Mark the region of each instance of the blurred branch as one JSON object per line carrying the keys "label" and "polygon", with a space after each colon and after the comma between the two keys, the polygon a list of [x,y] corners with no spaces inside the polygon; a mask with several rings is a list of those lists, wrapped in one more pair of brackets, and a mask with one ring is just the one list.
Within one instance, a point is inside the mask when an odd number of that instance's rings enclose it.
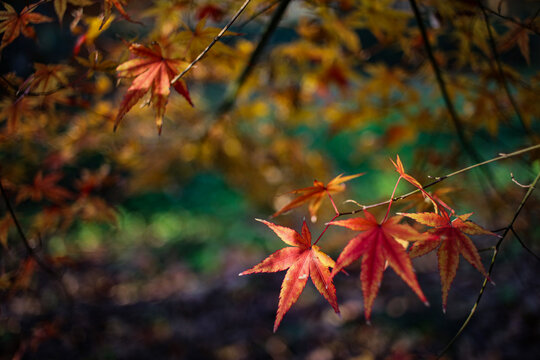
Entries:
{"label": "blurred branch", "polygon": [[[426,28],[422,19],[416,0],[409,0],[412,9],[418,25],[430,63],[435,74],[437,82],[459,140],[463,148],[474,162],[478,162],[483,161],[476,150],[469,141],[465,133],[463,124],[457,112],[449,94],[440,68],[437,63],[428,37]],[[493,185],[492,180],[493,177],[489,169],[484,169],[484,174],[488,182]]]}
{"label": "blurred branch", "polygon": [[11,204],[11,203],[0,178],[0,191],[9,213],[15,225],[15,226],[27,252],[27,255],[33,258],[40,267],[47,272],[52,275],[57,276],[56,272],[38,257],[25,235],[23,230]]}
{"label": "blurred branch", "polygon": [[477,0],[478,5],[482,11],[485,25],[487,30],[488,36],[488,41],[492,54],[494,62],[495,61],[499,75],[498,79],[500,84],[502,85],[511,104],[526,134],[534,141],[530,127],[525,122],[520,110],[514,97],[512,94],[502,66],[501,60],[498,52],[487,12],[481,1]]}
{"label": "blurred branch", "polygon": [[232,18],[210,43],[191,63],[179,74],[171,81],[171,85],[178,81],[180,79],[198,62],[202,59],[215,44],[218,40],[219,41],[230,27],[237,19],[245,9],[251,0],[245,0],[241,7],[240,7]]}
{"label": "blurred branch", "polygon": [[280,2],[280,0],[276,0],[264,7],[260,10],[255,13],[249,18],[240,24],[239,25],[240,28],[244,27],[246,25],[258,17],[266,12],[272,8]]}
{"label": "blurred branch", "polygon": [[489,8],[484,6],[483,8],[488,12],[502,19],[513,23],[536,34],[536,35],[540,35],[540,29],[537,28],[534,24],[534,22],[540,13],[540,9],[537,10],[534,16],[530,19],[528,23],[524,23],[517,20],[511,17],[503,15],[500,11],[495,11]]}
{"label": "blurred branch", "polygon": [[504,233],[498,241],[495,247],[488,272],[488,277],[484,279],[483,283],[477,298],[468,316],[460,328],[455,335],[439,354],[437,358],[440,359],[455,342],[466,328],[477,309],[488,282],[488,280],[491,276],[493,269],[501,244],[508,233],[513,230],[513,225],[533,191],[540,178],[540,173],[538,173],[522,200],[509,225],[504,229]]}
{"label": "blurred branch", "polygon": [[58,283],[64,294],[71,304],[72,298],[62,282],[61,277],[56,271],[40,258],[31,246],[29,242],[15,213],[10,201],[7,193],[2,183],[2,179],[0,176],[0,191],[9,213],[14,223],[20,238],[26,250],[27,254],[26,256],[32,258],[40,268],[53,277]]}
{"label": "blurred branch", "polygon": [[291,0],[282,0],[272,17],[256,47],[252,53],[249,60],[238,79],[234,83],[230,85],[226,92],[223,103],[219,106],[218,113],[224,113],[229,111],[233,107],[240,89],[251,73],[258,61],[266,44],[267,44],[282,18]]}
{"label": "blurred branch", "polygon": [[[497,157],[478,163],[456,171],[444,176],[440,177],[435,177],[434,181],[422,187],[426,189],[435,185],[436,184],[456,175],[460,174],[481,166],[504,159],[512,157],[536,150],[540,150],[540,144],[538,144],[533,146],[516,151],[511,153],[506,154],[502,153]],[[388,204],[392,201],[396,201],[404,199],[412,195],[419,193],[421,191],[418,189],[410,192],[388,200],[374,204],[366,205],[356,204],[362,208],[360,209],[351,211],[351,212],[340,213],[340,216],[345,215],[351,215],[367,209],[376,207]],[[534,183],[529,186],[533,187]]]}

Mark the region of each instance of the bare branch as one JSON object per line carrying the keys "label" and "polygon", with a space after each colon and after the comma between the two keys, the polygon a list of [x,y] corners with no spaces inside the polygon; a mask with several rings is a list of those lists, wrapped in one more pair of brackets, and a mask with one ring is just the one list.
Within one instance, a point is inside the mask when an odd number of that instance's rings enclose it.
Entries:
{"label": "bare branch", "polygon": [[513,229],[513,225],[521,212],[525,204],[531,195],[535,188],[535,186],[538,182],[540,178],[540,172],[538,174],[523,198],[510,223],[505,229],[503,234],[495,246],[490,265],[487,275],[489,276],[484,279],[483,283],[476,300],[468,316],[460,328],[455,335],[439,354],[438,359],[442,357],[455,342],[458,339],[469,323],[474,314],[475,314],[488,282],[488,280],[491,276],[500,247],[507,234]]}
{"label": "bare branch", "polygon": [[[493,158],[470,166],[456,171],[444,176],[440,177],[434,177],[434,181],[422,187],[426,189],[435,185],[438,183],[456,175],[460,174],[481,166],[504,159],[516,156],[521,154],[540,149],[540,144],[533,146],[516,151],[508,154],[500,153],[498,157]],[[411,192],[395,197],[392,199],[377,203],[369,205],[364,205],[356,204],[362,208],[350,212],[340,213],[340,215],[351,215],[367,209],[376,207],[384,205],[390,203],[390,201],[396,201],[404,199],[412,195],[419,193],[421,191],[417,189]]]}

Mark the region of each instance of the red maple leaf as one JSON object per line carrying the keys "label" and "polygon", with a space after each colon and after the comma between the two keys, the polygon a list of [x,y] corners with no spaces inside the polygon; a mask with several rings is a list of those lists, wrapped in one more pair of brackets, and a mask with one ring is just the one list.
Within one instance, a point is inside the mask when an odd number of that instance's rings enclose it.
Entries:
{"label": "red maple leaf", "polygon": [[332,272],[332,277],[353,262],[362,257],[361,272],[362,291],[364,297],[365,317],[369,324],[373,303],[379,289],[384,271],[387,263],[403,279],[426,305],[429,305],[419,285],[410,259],[401,241],[414,241],[426,239],[429,235],[419,233],[411,226],[399,223],[401,216],[392,217],[379,224],[370,212],[364,210],[364,217],[358,217],[345,220],[332,221],[328,224],[342,226],[361,233],[350,240],[340,255]]}
{"label": "red maple leaf", "polygon": [[35,31],[33,27],[28,24],[35,24],[53,21],[50,17],[37,13],[32,12],[36,9],[38,3],[26,6],[18,14],[12,6],[4,2],[2,2],[6,11],[0,11],[0,33],[4,33],[0,46],[0,50],[16,39],[21,33],[28,38],[35,38]]}
{"label": "red maple leaf", "polygon": [[41,201],[44,197],[55,203],[60,203],[73,197],[73,194],[63,187],[57,185],[57,182],[62,178],[62,174],[58,173],[53,173],[43,176],[42,172],[39,172],[35,177],[32,185],[24,185],[20,188],[16,198],[17,203],[27,199],[30,199],[35,202]]}
{"label": "red maple leaf", "polygon": [[392,162],[400,176],[398,183],[401,177],[419,189],[424,197],[430,199],[434,207],[436,213],[440,213],[444,216],[448,217],[447,213],[443,209],[441,212],[439,205],[447,209],[452,215],[456,212],[443,201],[439,198],[433,195],[428,193],[420,183],[420,182],[410,175],[405,172],[404,167],[400,159],[399,155],[397,154],[396,161],[390,160]]}
{"label": "red maple leaf", "polygon": [[282,284],[276,318],[273,331],[276,331],[284,315],[298,299],[306,284],[309,277],[317,289],[325,298],[337,313],[339,313],[335,288],[331,279],[329,267],[334,267],[335,263],[329,256],[322,252],[318,246],[311,244],[311,234],[304,220],[301,234],[290,228],[281,226],[262,220],[256,219],[269,227],[289,246],[275,252],[254,267],[239,274],[240,276],[254,273],[282,271],[288,269]]}
{"label": "red maple leaf", "polygon": [[309,210],[312,221],[316,221],[317,216],[316,216],[324,196],[344,191],[345,187],[344,182],[345,182],[363,175],[363,173],[352,175],[342,177],[342,173],[333,179],[326,185],[319,181],[314,180],[314,186],[295,190],[290,193],[302,194],[272,215],[273,218],[294,208],[298,207],[308,202],[309,202]]}
{"label": "red maple leaf", "polygon": [[[118,77],[135,77],[132,83],[123,99],[118,113],[116,117],[114,128],[116,129],[120,121],[125,115],[147,92],[151,90],[151,102],[153,103],[156,113],[156,124],[158,128],[158,132],[161,133],[163,117],[170,92],[171,81],[179,72],[178,67],[186,63],[180,60],[165,58],[158,43],[154,43],[150,48],[143,45],[134,43],[129,46],[129,50],[135,57],[123,63],[117,67]],[[174,83],[173,87],[193,106],[187,87],[183,81],[179,80]]]}
{"label": "red maple leaf", "polygon": [[430,231],[432,237],[427,239],[418,241],[414,243],[410,250],[410,257],[416,257],[424,255],[434,250],[439,247],[437,254],[442,288],[442,299],[443,313],[446,309],[448,292],[455,277],[459,262],[459,253],[474,267],[487,278],[489,278],[482,263],[477,249],[471,240],[466,234],[473,235],[485,234],[496,235],[467,219],[473,214],[467,214],[456,217],[452,222],[444,210],[442,215],[431,213],[407,213],[399,214],[410,218],[422,224],[433,227]]}
{"label": "red maple leaf", "polygon": [[208,4],[201,6],[197,11],[196,19],[200,20],[209,17],[215,22],[217,22],[221,21],[225,12],[221,7],[215,4]]}

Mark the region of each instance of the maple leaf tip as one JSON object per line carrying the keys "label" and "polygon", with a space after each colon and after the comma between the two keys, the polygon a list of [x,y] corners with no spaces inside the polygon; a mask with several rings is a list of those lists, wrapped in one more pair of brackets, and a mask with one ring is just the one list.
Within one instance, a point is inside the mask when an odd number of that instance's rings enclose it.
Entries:
{"label": "maple leaf tip", "polygon": [[424,303],[424,305],[428,307],[430,307],[430,303],[426,300],[422,302]]}
{"label": "maple leaf tip", "polygon": [[371,322],[370,319],[366,319],[366,324],[370,326],[371,326]]}

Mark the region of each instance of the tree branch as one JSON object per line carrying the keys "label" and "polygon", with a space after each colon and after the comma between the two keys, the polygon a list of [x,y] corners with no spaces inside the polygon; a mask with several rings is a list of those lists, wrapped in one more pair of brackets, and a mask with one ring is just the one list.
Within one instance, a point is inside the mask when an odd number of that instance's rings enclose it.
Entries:
{"label": "tree branch", "polygon": [[238,79],[234,83],[229,86],[225,95],[224,100],[218,110],[218,113],[224,113],[228,111],[233,107],[240,89],[251,73],[258,61],[266,44],[267,44],[282,18],[291,0],[282,0],[272,17],[256,47],[252,53],[249,60]]}
{"label": "tree branch", "polygon": [[496,244],[487,275],[489,276],[484,280],[476,301],[470,311],[468,316],[456,334],[438,355],[439,360],[455,342],[458,339],[469,323],[471,319],[476,312],[480,301],[487,285],[488,280],[491,276],[496,259],[502,242],[506,236],[513,228],[514,223],[518,217],[526,202],[529,198],[534,190],[540,178],[540,174],[539,172],[523,198],[509,225],[506,227],[503,234]]}
{"label": "tree branch", "polygon": [[[429,41],[426,28],[423,22],[416,0],[409,0],[412,9],[421,33],[427,55],[436,77],[437,82],[451,119],[459,140],[463,148],[471,158],[473,161],[478,162],[482,161],[481,157],[470,143],[465,133],[463,124],[457,112],[448,92],[447,88],[440,69],[434,56],[433,50]],[[491,182],[492,177],[489,170],[485,170],[487,179]]]}
{"label": "tree branch", "polygon": [[8,196],[3,185],[0,177],[0,190],[8,211],[13,221],[18,232],[20,238],[27,252],[28,256],[33,258],[40,267],[48,273],[56,277],[59,275],[42,260],[38,257],[25,235],[21,225],[15,213]]}
{"label": "tree branch", "polygon": [[[434,181],[422,187],[426,189],[435,185],[449,178],[454,176],[484,165],[504,159],[512,157],[536,150],[540,150],[540,144],[539,144],[510,153],[506,154],[501,154],[497,157],[466,167],[441,177],[436,177]],[[418,189],[410,192],[399,196],[392,199],[370,205],[366,205],[356,204],[362,208],[350,212],[340,213],[340,216],[345,215],[351,215],[359,212],[364,210],[388,204],[392,201],[396,201],[404,199],[412,195],[419,193],[421,191]]]}
{"label": "tree branch", "polygon": [[478,5],[482,11],[485,25],[487,30],[488,36],[488,41],[492,54],[493,59],[496,63],[498,74],[499,72],[498,82],[502,85],[509,100],[521,124],[527,135],[531,137],[533,141],[532,132],[529,126],[525,122],[520,110],[514,97],[511,92],[509,85],[504,72],[499,54],[497,50],[495,41],[486,9],[482,4],[481,0],[477,0]]}
{"label": "tree branch", "polygon": [[493,10],[488,7],[484,7],[485,10],[490,13],[504,20],[511,22],[536,34],[536,35],[540,35],[540,31],[533,23],[540,13],[540,9],[538,10],[528,23],[524,23],[517,20],[511,17],[503,15],[499,12]]}

